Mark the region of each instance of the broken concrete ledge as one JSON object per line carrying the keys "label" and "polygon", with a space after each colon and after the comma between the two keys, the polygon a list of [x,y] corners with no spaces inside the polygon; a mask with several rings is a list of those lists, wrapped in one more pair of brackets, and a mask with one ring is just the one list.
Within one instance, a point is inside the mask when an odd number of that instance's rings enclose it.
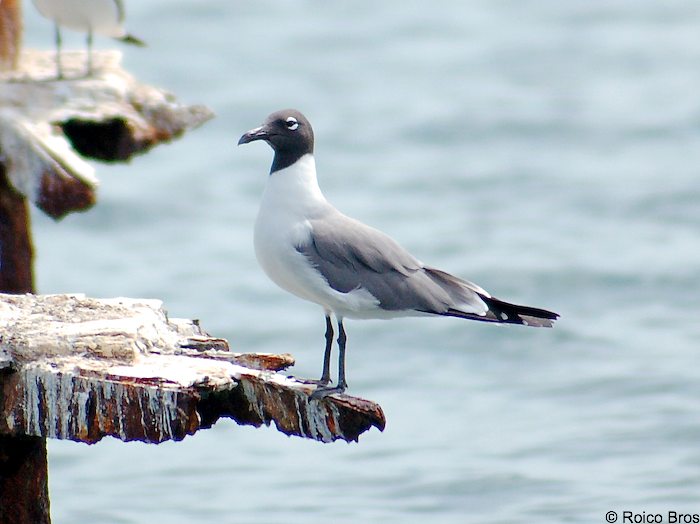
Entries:
{"label": "broken concrete ledge", "polygon": [[125,441],[136,440],[152,443],[179,439],[211,426],[221,417],[230,417],[240,424],[259,426],[272,423],[283,433],[326,442],[338,440],[354,441],[373,426],[383,431],[385,419],[380,406],[369,401],[344,395],[333,395],[320,400],[311,400],[309,396],[316,387],[280,373],[294,363],[291,355],[243,354],[231,352],[227,340],[210,337],[195,320],[169,319],[160,301],[128,298],[94,299],[79,295],[0,295],[0,434],[38,436],[94,443],[108,435]]}

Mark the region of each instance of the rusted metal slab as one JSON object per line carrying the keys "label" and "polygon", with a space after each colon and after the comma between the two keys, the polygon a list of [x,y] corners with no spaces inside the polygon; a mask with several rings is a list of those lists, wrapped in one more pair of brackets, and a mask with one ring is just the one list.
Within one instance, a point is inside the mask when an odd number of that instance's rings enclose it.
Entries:
{"label": "rusted metal slab", "polygon": [[22,53],[16,70],[0,72],[0,151],[8,180],[18,193],[29,199],[50,216],[60,218],[69,212],[87,209],[94,204],[97,184],[93,169],[82,157],[111,161],[123,161],[160,143],[171,140],[209,120],[214,114],[202,105],[185,105],[177,102],[173,95],[161,89],[139,83],[120,66],[121,54],[116,51],[96,51],[94,57],[94,76],[83,77],[85,57],[83,52],[66,52],[63,58],[67,79],[55,80],[55,57],[53,52],[27,50]]}
{"label": "rusted metal slab", "polygon": [[342,395],[315,400],[309,398],[316,386],[298,381],[277,371],[294,364],[290,355],[237,354],[230,351],[226,340],[209,337],[196,322],[168,318],[159,300],[93,299],[78,295],[0,295],[0,351],[10,355],[11,365],[6,368],[0,400],[0,434],[40,436],[94,443],[105,436],[156,443],[171,439],[178,440],[203,428],[209,427],[221,417],[229,417],[241,424],[273,424],[283,433],[327,442],[338,440],[354,441],[373,426],[383,430],[385,422],[381,408],[372,402]]}

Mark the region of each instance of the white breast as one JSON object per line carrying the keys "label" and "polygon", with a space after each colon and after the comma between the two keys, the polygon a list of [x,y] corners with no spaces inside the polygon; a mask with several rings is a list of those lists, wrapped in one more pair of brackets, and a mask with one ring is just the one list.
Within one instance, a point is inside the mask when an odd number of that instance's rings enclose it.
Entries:
{"label": "white breast", "polygon": [[42,15],[63,27],[74,30],[87,32],[91,30],[95,33],[112,37],[121,37],[126,34],[122,26],[121,13],[117,3],[122,0],[34,0],[34,4]]}
{"label": "white breast", "polygon": [[310,219],[334,210],[322,194],[317,182],[313,155],[306,155],[291,166],[270,175],[263,195],[255,225],[254,236],[255,253],[259,263],[270,279],[283,289],[301,298],[317,303],[328,311],[334,311],[344,316],[354,316],[354,310],[374,309],[378,302],[363,289],[347,293],[340,293],[332,289],[318,271],[312,267],[307,258],[297,251],[296,247],[308,242],[311,235]]}
{"label": "white breast", "polygon": [[310,226],[307,218],[310,213],[318,213],[328,204],[319,189],[316,181],[314,160],[311,155],[306,155],[294,164],[269,176],[261,202],[255,225],[254,236],[255,253],[259,263],[271,280],[284,289],[304,299],[319,302],[318,290],[324,285],[320,275],[308,266],[305,257],[296,250],[296,246],[308,241],[310,234]]}

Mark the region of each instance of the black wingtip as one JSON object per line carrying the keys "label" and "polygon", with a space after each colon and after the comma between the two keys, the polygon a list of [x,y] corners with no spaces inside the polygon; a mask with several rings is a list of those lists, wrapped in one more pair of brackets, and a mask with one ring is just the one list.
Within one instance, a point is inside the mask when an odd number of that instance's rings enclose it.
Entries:
{"label": "black wingtip", "polygon": [[125,36],[118,38],[118,40],[124,43],[132,45],[139,47],[146,47],[147,45],[144,41],[130,34],[126,34]]}
{"label": "black wingtip", "polygon": [[523,306],[502,301],[492,297],[482,297],[489,308],[489,311],[493,313],[498,322],[518,324],[534,327],[553,327],[554,322],[559,318],[559,314],[548,310],[527,306]]}
{"label": "black wingtip", "polygon": [[481,299],[485,302],[489,309],[487,314],[483,316],[472,313],[467,313],[451,308],[446,312],[446,315],[486,322],[523,325],[533,327],[545,327],[549,328],[553,327],[555,321],[559,319],[560,315],[554,312],[543,309],[509,303],[492,297],[488,297],[480,295]]}

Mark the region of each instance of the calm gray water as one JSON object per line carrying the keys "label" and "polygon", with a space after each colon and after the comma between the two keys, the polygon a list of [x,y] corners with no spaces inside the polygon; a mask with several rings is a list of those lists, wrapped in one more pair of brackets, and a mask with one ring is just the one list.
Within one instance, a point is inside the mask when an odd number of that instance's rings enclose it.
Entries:
{"label": "calm gray water", "polygon": [[[102,183],[98,207],[57,224],[34,213],[39,291],[163,298],[172,316],[197,317],[211,333],[228,338],[236,351],[292,352],[297,358],[296,374],[315,377],[320,371],[324,324],[320,310],[278,290],[257,267],[252,248],[252,226],[272,154],[263,143],[237,149],[236,139],[274,110],[291,106],[303,110],[315,125],[320,182],[329,199],[345,212],[390,233],[424,261],[480,283],[499,297],[559,311],[563,318],[554,330],[504,328],[446,319],[348,322],[350,392],[381,402],[388,419],[387,431],[366,433],[357,444],[324,445],[286,437],[271,428],[251,429],[227,421],[182,442],[155,446],[106,440],[94,446],[54,441],[50,442],[50,485],[54,523],[424,523],[603,522],[607,510],[700,512],[700,361],[698,357],[700,252],[700,5],[694,0],[520,0],[339,2],[152,0],[127,3],[130,30],[150,42],[148,49],[125,49],[125,63],[138,78],[170,89],[184,101],[208,104],[219,117],[181,140],[122,166],[97,166]],[[50,47],[52,28],[26,5],[26,40],[30,46]]]}

